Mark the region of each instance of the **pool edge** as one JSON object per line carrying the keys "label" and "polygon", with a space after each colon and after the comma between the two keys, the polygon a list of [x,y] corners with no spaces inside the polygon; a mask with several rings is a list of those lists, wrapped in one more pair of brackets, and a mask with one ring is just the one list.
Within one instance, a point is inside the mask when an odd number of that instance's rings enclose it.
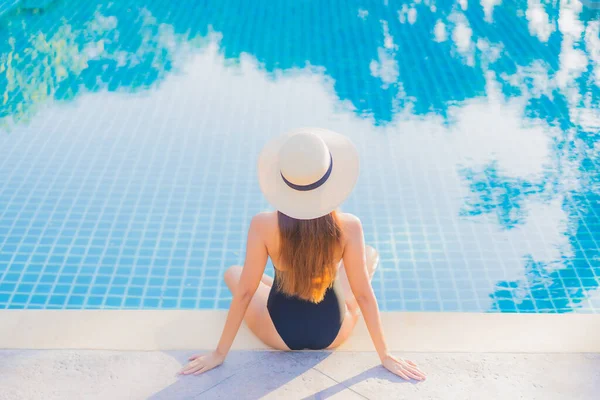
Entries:
{"label": "pool edge", "polygon": [[[74,349],[141,350],[210,349],[216,346],[227,314],[227,310],[0,310],[0,349]],[[600,352],[600,314],[522,314],[442,312],[382,312],[381,317],[390,351],[433,352],[500,352],[555,353]],[[363,320],[361,318],[353,335],[339,350],[344,351],[372,351],[373,347]],[[237,350],[262,350],[267,349],[243,323],[231,349]]]}

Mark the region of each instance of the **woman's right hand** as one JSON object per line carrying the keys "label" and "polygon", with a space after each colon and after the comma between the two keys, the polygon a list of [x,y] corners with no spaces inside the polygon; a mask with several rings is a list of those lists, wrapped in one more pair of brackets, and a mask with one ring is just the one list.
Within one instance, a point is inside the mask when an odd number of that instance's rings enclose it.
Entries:
{"label": "woman's right hand", "polygon": [[382,361],[382,365],[388,370],[406,380],[414,379],[421,381],[426,379],[426,375],[417,367],[415,363],[409,360],[399,359],[390,354],[383,357]]}
{"label": "woman's right hand", "polygon": [[180,370],[179,374],[183,375],[187,375],[191,374],[196,375],[206,372],[222,364],[225,358],[225,356],[221,354],[217,351],[213,351],[213,352],[203,355],[200,354],[194,355],[189,358],[190,362]]}

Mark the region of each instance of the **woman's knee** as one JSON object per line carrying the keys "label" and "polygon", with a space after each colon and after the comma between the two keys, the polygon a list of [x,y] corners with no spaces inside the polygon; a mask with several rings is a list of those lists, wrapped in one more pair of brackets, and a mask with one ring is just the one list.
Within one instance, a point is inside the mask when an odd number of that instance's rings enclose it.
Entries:
{"label": "woman's knee", "polygon": [[373,256],[377,254],[377,252],[374,247],[373,247],[369,245],[365,245],[365,249],[366,257],[368,258]]}
{"label": "woman's knee", "polygon": [[379,255],[375,248],[371,246],[367,245],[365,248],[366,258],[367,262],[369,265],[377,263],[378,257],[379,259]]}
{"label": "woman's knee", "polygon": [[237,265],[235,265],[230,267],[225,271],[224,275],[224,279],[226,283],[228,286],[237,279],[239,279],[240,274],[241,276],[242,267]]}

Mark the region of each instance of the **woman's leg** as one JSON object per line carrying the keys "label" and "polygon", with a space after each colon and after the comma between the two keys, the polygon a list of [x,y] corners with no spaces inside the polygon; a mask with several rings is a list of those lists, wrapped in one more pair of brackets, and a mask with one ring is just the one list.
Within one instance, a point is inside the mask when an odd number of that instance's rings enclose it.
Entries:
{"label": "woman's leg", "polygon": [[[281,338],[275,328],[267,309],[267,302],[272,283],[272,279],[268,276],[264,275],[249,305],[245,315],[244,320],[249,328],[262,342],[271,347],[280,350],[290,350]],[[230,291],[234,293],[238,285],[242,270],[242,266],[233,266],[228,268],[224,275],[225,281]]]}
{"label": "woman's leg", "polygon": [[262,279],[261,277],[261,282],[270,287],[273,285],[273,278],[265,274],[264,273]]}
{"label": "woman's leg", "polygon": [[[327,348],[330,349],[337,347],[345,341],[351,334],[357,322],[360,315],[360,309],[353,294],[345,272],[343,262],[338,271],[340,282],[343,288],[347,309],[343,324],[338,335],[332,344]],[[379,262],[379,255],[375,249],[370,246],[366,246],[366,255],[367,267],[369,275],[369,279],[371,280]]]}

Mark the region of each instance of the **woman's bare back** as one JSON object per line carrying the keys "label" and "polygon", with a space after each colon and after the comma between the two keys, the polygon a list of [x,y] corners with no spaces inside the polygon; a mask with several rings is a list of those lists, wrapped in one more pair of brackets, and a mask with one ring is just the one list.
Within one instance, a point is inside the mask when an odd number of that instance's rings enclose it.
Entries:
{"label": "woman's bare back", "polygon": [[[274,266],[277,270],[285,270],[287,267],[279,262],[280,236],[277,211],[274,212],[264,212],[259,214],[254,218],[260,218],[261,222],[265,228],[263,232],[264,236],[263,239],[266,246],[269,256],[273,262]],[[357,217],[352,214],[337,212],[336,216],[342,231],[342,242],[336,251],[334,259],[336,260],[336,264],[341,264],[345,246],[347,242],[348,232],[351,228],[352,224],[360,223]]]}

